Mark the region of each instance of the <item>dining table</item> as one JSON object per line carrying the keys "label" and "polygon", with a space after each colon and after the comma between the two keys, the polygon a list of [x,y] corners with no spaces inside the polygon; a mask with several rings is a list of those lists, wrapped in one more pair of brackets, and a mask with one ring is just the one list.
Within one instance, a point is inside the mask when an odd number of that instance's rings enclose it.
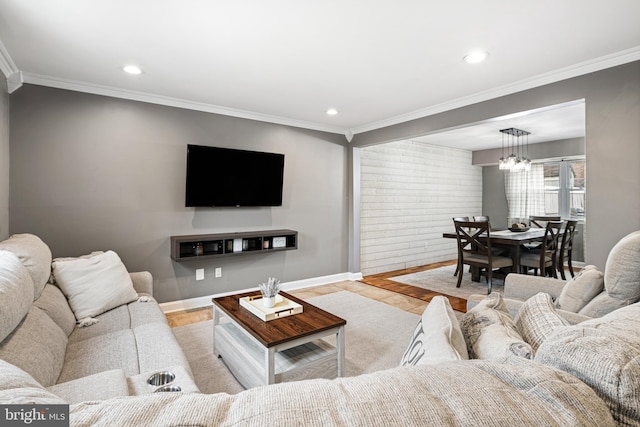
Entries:
{"label": "dining table", "polygon": [[[508,250],[513,261],[513,272],[520,272],[520,258],[522,245],[529,243],[543,241],[546,229],[544,228],[530,228],[529,230],[523,231],[512,231],[508,229],[502,230],[490,230],[489,236],[492,247],[501,247]],[[443,238],[449,238],[456,239],[457,237],[455,232],[447,232],[443,233]]]}

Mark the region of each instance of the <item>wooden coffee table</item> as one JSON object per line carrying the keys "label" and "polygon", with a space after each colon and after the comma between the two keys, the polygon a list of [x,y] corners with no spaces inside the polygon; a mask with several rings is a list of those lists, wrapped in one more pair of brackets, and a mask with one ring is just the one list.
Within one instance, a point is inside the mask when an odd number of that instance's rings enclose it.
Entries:
{"label": "wooden coffee table", "polygon": [[[238,381],[246,388],[286,381],[314,378],[333,378],[344,375],[345,320],[284,292],[279,294],[302,305],[304,312],[270,321],[263,321],[238,303],[241,297],[260,295],[258,291],[216,298],[212,299],[214,312],[214,355],[221,358]],[[320,338],[336,335],[336,343],[335,347]]]}

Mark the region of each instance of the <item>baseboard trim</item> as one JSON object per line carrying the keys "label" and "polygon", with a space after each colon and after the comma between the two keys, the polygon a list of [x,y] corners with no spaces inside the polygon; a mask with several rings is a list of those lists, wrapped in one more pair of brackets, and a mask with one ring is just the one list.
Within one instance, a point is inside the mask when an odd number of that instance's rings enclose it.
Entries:
{"label": "baseboard trim", "polygon": [[[208,307],[212,307],[212,298],[246,292],[255,291],[259,289],[256,287],[249,288],[214,294],[195,298],[160,303],[159,305],[163,312],[167,313]],[[324,285],[344,281],[353,281],[362,280],[362,273],[356,273],[347,272],[337,274],[318,277],[283,283],[281,283],[282,290],[287,291],[301,289],[309,287]]]}

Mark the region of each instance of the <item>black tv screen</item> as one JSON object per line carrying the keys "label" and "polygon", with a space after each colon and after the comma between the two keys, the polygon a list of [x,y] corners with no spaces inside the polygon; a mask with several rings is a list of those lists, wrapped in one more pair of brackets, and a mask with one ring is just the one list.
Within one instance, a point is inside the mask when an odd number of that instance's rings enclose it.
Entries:
{"label": "black tv screen", "polygon": [[284,155],[280,154],[194,145],[187,145],[186,192],[185,207],[270,206],[282,206],[282,198],[284,167]]}

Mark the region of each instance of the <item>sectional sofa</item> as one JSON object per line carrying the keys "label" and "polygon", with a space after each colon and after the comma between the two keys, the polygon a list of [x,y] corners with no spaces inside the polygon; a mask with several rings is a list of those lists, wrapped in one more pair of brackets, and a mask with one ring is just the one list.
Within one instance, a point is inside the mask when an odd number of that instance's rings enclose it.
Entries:
{"label": "sectional sofa", "polygon": [[[425,310],[400,367],[365,375],[331,380],[317,379],[258,387],[233,395],[222,393],[208,395],[199,393],[193,382],[189,366],[151,295],[151,276],[147,273],[128,273],[111,251],[75,258],[51,260],[51,253],[42,241],[33,235],[17,235],[0,244],[0,404],[69,404],[71,425],[88,426],[250,425],[315,426],[340,425],[367,426],[481,425],[514,426],[544,425],[587,426],[640,425],[640,303],[633,304],[603,316],[574,325],[561,321],[547,294],[539,294],[523,303],[528,316],[520,315],[518,324],[527,324],[536,342],[535,353],[517,354],[524,346],[495,346],[496,340],[485,340],[494,354],[490,359],[467,360],[482,355],[481,343],[490,330],[504,326],[509,315],[500,296],[485,298],[459,322],[444,297],[433,302]],[[173,371],[182,391],[162,393],[145,381],[155,372]],[[428,349],[419,357],[411,357],[413,349]]]}
{"label": "sectional sofa", "polygon": [[[198,392],[188,362],[157,303],[152,298],[152,277],[146,272],[128,274],[115,252],[96,252],[87,257],[60,259],[53,262],[50,248],[37,236],[20,233],[0,243],[0,364],[3,380],[19,374],[18,369],[62,402],[72,403],[151,393],[158,389],[146,383],[149,376],[159,372],[171,372],[176,376],[172,384],[179,384],[185,392]],[[2,400],[21,402],[20,389],[7,389],[5,383],[0,389]],[[54,283],[57,276],[60,283]]]}

